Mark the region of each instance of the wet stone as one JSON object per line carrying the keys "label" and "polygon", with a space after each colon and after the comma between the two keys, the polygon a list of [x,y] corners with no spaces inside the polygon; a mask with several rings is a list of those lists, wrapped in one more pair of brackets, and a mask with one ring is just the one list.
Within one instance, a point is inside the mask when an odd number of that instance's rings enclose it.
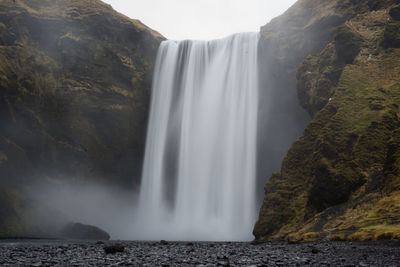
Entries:
{"label": "wet stone", "polygon": [[117,245],[114,241],[107,241],[102,244],[97,244],[93,242],[83,242],[79,243],[59,241],[22,241],[18,243],[4,240],[0,243],[0,265],[13,266],[311,266],[399,266],[400,258],[400,246],[388,242],[370,243],[329,242],[308,244],[300,244],[270,243],[253,245],[249,243],[170,242],[166,245],[152,242],[118,242],[124,249],[124,253],[107,254],[103,248]]}

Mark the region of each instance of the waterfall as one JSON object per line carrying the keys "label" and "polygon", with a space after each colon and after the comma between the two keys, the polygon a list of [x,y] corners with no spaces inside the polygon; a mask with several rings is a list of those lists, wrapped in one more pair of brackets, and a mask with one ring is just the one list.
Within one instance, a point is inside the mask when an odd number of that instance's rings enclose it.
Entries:
{"label": "waterfall", "polygon": [[135,217],[135,238],[142,240],[207,240],[211,241],[224,240],[251,240],[253,226],[255,222],[256,146],[258,99],[258,65],[257,58],[259,33],[241,33],[223,39],[210,41],[165,41],[160,46],[155,67],[153,85],[151,109],[147,137],[145,157],[138,205]]}

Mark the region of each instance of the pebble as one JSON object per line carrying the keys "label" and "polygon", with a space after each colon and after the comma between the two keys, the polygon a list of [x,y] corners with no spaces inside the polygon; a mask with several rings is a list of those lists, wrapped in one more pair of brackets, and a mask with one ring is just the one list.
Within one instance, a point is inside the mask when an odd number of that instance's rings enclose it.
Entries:
{"label": "pebble", "polygon": [[95,242],[87,242],[47,241],[30,241],[0,240],[0,264],[8,266],[28,265],[33,266],[130,266],[244,266],[357,266],[400,266],[400,247],[389,242],[360,243],[332,242],[326,242],[307,244],[268,243],[260,244],[226,242],[222,243],[210,242],[164,242],[156,244],[152,242],[133,242],[121,241],[117,243],[125,248],[124,253],[106,254],[104,247],[115,245],[114,241],[110,241],[99,244]]}

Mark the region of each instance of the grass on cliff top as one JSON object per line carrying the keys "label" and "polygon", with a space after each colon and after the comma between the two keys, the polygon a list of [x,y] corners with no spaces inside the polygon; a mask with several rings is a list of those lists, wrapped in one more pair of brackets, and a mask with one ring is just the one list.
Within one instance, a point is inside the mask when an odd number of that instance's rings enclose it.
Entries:
{"label": "grass on cliff top", "polygon": [[151,29],[138,20],[130,18],[115,11],[110,5],[105,3],[100,0],[14,0],[3,0],[0,5],[14,11],[21,10],[25,10],[31,14],[45,18],[45,17],[50,18],[63,17],[76,19],[83,19],[89,16],[106,14],[118,21],[122,24],[127,24],[132,23],[135,27],[141,31],[147,31],[156,38],[165,39],[161,34],[156,31]]}
{"label": "grass on cliff top", "polygon": [[68,14],[72,16],[82,16],[91,14],[102,13],[111,13],[112,9],[110,5],[106,4],[99,0],[17,0],[13,1],[9,0],[8,1],[4,1],[6,6],[10,8],[15,8],[15,7],[24,9],[30,13],[36,15],[46,16],[50,17],[61,16],[59,15],[65,16]]}

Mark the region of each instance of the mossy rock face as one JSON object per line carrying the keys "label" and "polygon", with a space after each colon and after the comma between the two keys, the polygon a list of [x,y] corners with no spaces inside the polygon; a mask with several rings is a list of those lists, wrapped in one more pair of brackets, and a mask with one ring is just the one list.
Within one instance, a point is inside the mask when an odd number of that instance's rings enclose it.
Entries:
{"label": "mossy rock face", "polygon": [[300,65],[297,72],[297,90],[299,99],[302,106],[308,111],[311,116],[313,116],[327,104],[334,93],[335,88],[342,72],[345,64],[336,61],[337,54],[334,45],[330,44],[319,54],[307,57]]}
{"label": "mossy rock face", "polygon": [[375,11],[383,9],[389,7],[394,4],[400,4],[400,1],[398,0],[368,0],[367,4],[369,8],[370,11]]}
{"label": "mossy rock face", "polygon": [[361,38],[346,25],[343,25],[338,28],[334,38],[336,51],[337,51],[337,60],[345,63],[346,64],[351,64],[362,48],[360,48],[361,42]]}
{"label": "mossy rock face", "polygon": [[[364,13],[350,19],[343,25],[337,28],[337,33],[322,51],[306,58],[300,66],[297,74],[300,103],[314,116],[302,135],[292,146],[285,157],[279,174],[274,174],[266,184],[264,201],[260,211],[260,215],[253,232],[257,240],[287,239],[291,242],[312,241],[327,238],[334,240],[355,240],[362,241],[398,237],[400,221],[397,199],[399,195],[400,182],[399,151],[400,108],[400,52],[399,48],[382,49],[381,45],[385,37],[386,28],[391,24],[387,8],[393,7],[396,1],[386,1],[374,13],[364,9],[365,1],[353,1],[352,10],[357,10],[357,4]],[[345,47],[351,48],[348,52]]]}
{"label": "mossy rock face", "polygon": [[3,188],[28,186],[32,183],[64,182],[81,183],[103,183],[132,188],[139,185],[150,101],[150,91],[153,67],[159,44],[164,38],[138,21],[125,17],[100,0],[8,1],[0,1],[0,167],[1,179],[0,184]]}
{"label": "mossy rock face", "polygon": [[392,139],[388,143],[387,155],[385,165],[385,170],[384,177],[386,178],[384,182],[385,184],[385,194],[389,194],[400,190],[400,130],[396,130],[393,135]]}
{"label": "mossy rock face", "polygon": [[333,169],[323,157],[318,164],[316,164],[313,177],[310,182],[311,186],[308,199],[307,207],[311,214],[320,212],[330,207],[346,202],[354,191],[366,182],[357,165],[347,167],[347,166],[340,170]]}
{"label": "mossy rock face", "polygon": [[[329,52],[324,49],[332,40],[337,28],[358,13],[369,11],[364,0],[360,7],[354,7],[349,0],[322,1],[318,0],[303,0],[297,2],[286,12],[261,28],[261,35],[259,47],[260,84],[261,88],[259,97],[260,103],[269,103],[267,112],[274,115],[274,120],[265,121],[262,109],[259,119],[259,135],[261,140],[269,140],[258,143],[259,159],[258,169],[259,183],[257,187],[262,199],[262,186],[271,173],[279,170],[281,161],[292,143],[301,135],[305,127],[310,121],[310,115],[314,116],[315,113],[326,105],[334,92],[334,88],[340,76],[342,69],[324,68],[318,66],[328,66],[311,56],[311,60],[303,64],[308,66],[303,68],[304,72],[297,72],[299,65],[309,56],[324,53],[320,60],[334,61],[336,57],[335,46],[331,43]],[[267,162],[262,161],[276,154],[276,150],[280,152],[278,156]],[[296,82],[300,83],[298,89],[301,85],[305,90],[296,90]],[[282,136],[282,129],[291,129]],[[296,72],[301,75],[301,79],[296,80]],[[307,114],[301,106],[305,107]]]}
{"label": "mossy rock face", "polygon": [[[265,187],[265,194],[268,201],[264,201],[263,205],[261,208],[260,213],[264,216],[260,216],[252,233],[259,239],[263,239],[261,238],[275,235],[282,225],[285,225],[296,217],[296,210],[294,210],[295,206],[290,204],[290,199],[293,199],[299,192],[295,186],[282,182],[282,178],[281,174],[276,173],[269,179]],[[280,210],[280,213],[275,211]]]}
{"label": "mossy rock face", "polygon": [[299,99],[302,106],[313,116],[328,104],[335,91],[344,67],[348,64],[352,64],[357,56],[360,52],[364,41],[354,28],[352,28],[350,24],[346,23],[336,28],[333,38],[333,42],[329,44],[318,54],[308,56],[300,65],[297,71],[297,90]]}
{"label": "mossy rock face", "polygon": [[393,20],[400,21],[400,6],[399,6],[392,8],[389,12],[389,14]]}
{"label": "mossy rock face", "polygon": [[[43,177],[48,176],[57,179],[61,177],[72,177],[85,180],[93,179],[120,184],[131,185],[135,179],[138,184],[143,155],[150,98],[150,86],[153,66],[159,45],[163,37],[137,21],[128,18],[116,12],[108,5],[96,0],[75,1],[71,0],[55,1],[1,1],[0,6],[0,96],[2,125],[0,129],[1,136],[20,147],[32,165],[28,176],[35,174]],[[15,159],[11,157],[4,165],[12,165]],[[13,180],[11,172],[7,180]]]}
{"label": "mossy rock face", "polygon": [[386,27],[385,34],[384,33],[383,47],[386,48],[399,48],[400,46],[400,22],[396,22],[398,21],[394,22],[390,22]]}

